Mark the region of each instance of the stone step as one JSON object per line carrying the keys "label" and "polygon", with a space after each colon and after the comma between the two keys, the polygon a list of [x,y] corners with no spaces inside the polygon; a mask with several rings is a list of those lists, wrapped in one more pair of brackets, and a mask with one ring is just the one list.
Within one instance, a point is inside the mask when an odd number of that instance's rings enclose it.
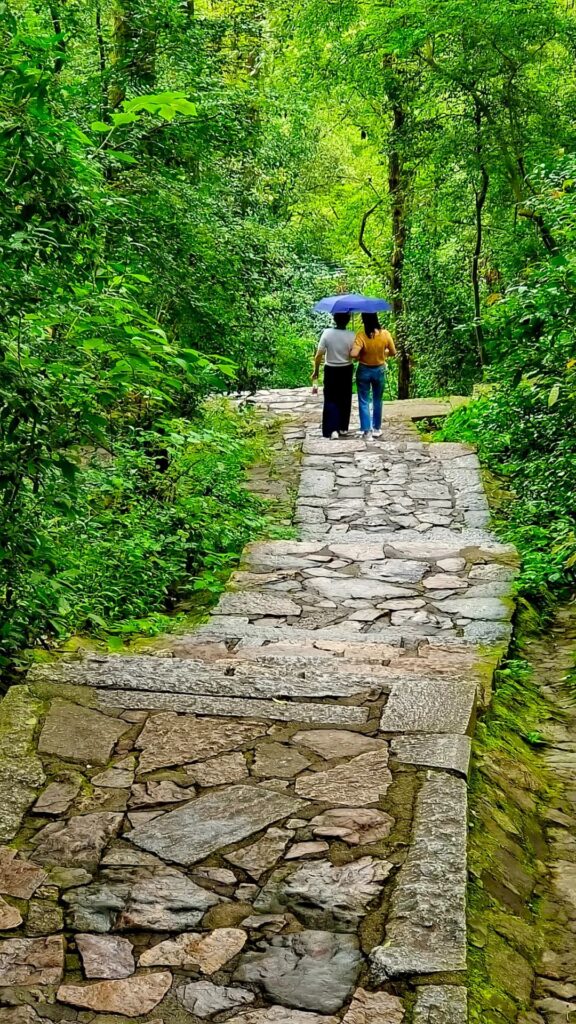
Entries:
{"label": "stone step", "polygon": [[[361,642],[367,641],[396,648],[416,649],[429,642],[447,648],[450,643],[455,648],[462,648],[468,645],[506,645],[512,633],[512,627],[510,621],[472,621],[458,630],[436,628],[430,625],[408,628],[385,626],[381,628],[372,628],[367,632],[351,629],[349,619],[333,626],[310,629],[293,629],[293,642],[298,643],[312,639],[325,640],[350,641],[354,638]],[[258,621],[252,623],[240,617],[214,616],[212,622],[199,634],[204,640],[220,638],[228,643],[234,643],[247,637],[256,639],[263,643],[283,642],[289,639],[287,631],[291,626],[284,622],[271,626]]]}
{"label": "stone step", "polygon": [[[384,944],[374,949],[371,955],[373,973],[380,982],[404,976],[461,971],[466,969],[466,908],[467,790],[465,780],[442,772],[429,771],[418,796],[411,843],[392,894]],[[437,1016],[438,1024],[445,1024],[449,1017]]]}
{"label": "stone step", "polygon": [[287,641],[303,646],[315,641],[328,640],[347,643],[360,643],[364,645],[383,644],[392,647],[415,648],[424,643],[437,643],[443,647],[463,647],[469,644],[484,644],[508,639],[511,632],[510,622],[472,622],[463,628],[461,637],[451,630],[434,630],[425,627],[421,630],[415,628],[389,626],[367,632],[351,629],[349,623],[316,629],[300,629],[293,625],[264,626],[257,623],[251,624],[240,617],[233,621],[234,617],[224,616],[214,616],[210,622],[198,629],[197,636],[202,641],[218,638],[235,641],[245,638],[256,639],[264,643]]}
{"label": "stone step", "polygon": [[354,562],[386,557],[402,557],[435,561],[449,557],[458,557],[465,548],[474,554],[474,562],[500,562],[513,568],[518,567],[518,556],[514,546],[496,541],[493,535],[483,530],[471,529],[458,532],[435,526],[424,535],[414,530],[377,533],[355,531],[353,537],[345,533],[340,540],[280,541],[253,542],[246,547],[241,561],[247,564],[254,560],[265,561],[266,556],[295,556],[304,558],[308,556],[325,554],[345,558]]}
{"label": "stone step", "polygon": [[386,733],[420,733],[467,734],[472,731],[477,698],[477,685],[473,682],[439,681],[435,686],[429,686],[425,680],[417,680],[399,684],[394,684],[381,717],[380,730]]}
{"label": "stone step", "polygon": [[333,704],[292,701],[247,699],[223,697],[183,695],[166,692],[127,690],[109,690],[97,689],[98,704],[103,709],[121,708],[125,710],[148,709],[158,709],[193,715],[220,716],[345,726],[361,725],[367,722],[369,714],[368,709],[360,707],[351,707]]}
{"label": "stone step", "polygon": [[392,737],[390,748],[392,754],[399,763],[416,765],[420,767],[439,768],[454,771],[467,777],[469,772],[471,753],[471,739],[469,735],[447,734],[411,734]]}
{"label": "stone step", "polygon": [[[224,697],[261,698],[289,697],[294,698],[351,697],[381,691],[388,693],[393,686],[421,681],[432,687],[438,680],[433,675],[405,673],[379,665],[360,667],[341,662],[336,672],[324,662],[312,659],[291,669],[286,665],[259,665],[227,658],[218,661],[142,656],[111,655],[107,656],[90,656],[81,660],[62,661],[48,666],[36,666],[29,671],[29,682],[58,683],[107,689],[136,690]],[[466,681],[466,673],[462,671],[461,680]]]}
{"label": "stone step", "polygon": [[110,656],[106,657],[89,657],[80,661],[61,662],[57,665],[35,667],[29,673],[30,682],[56,682],[107,689],[136,690],[236,698],[313,697],[351,697],[383,689],[389,691],[392,682],[375,674],[353,672],[351,665],[341,674],[336,675],[326,667],[315,665],[288,673],[284,667],[262,666],[226,659],[219,662],[177,658],[158,658],[147,656]]}

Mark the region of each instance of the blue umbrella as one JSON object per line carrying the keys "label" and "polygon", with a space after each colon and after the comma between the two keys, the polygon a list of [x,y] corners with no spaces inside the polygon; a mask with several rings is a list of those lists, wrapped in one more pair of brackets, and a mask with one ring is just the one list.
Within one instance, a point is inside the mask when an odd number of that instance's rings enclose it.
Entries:
{"label": "blue umbrella", "polygon": [[345,294],[343,295],[329,296],[319,301],[313,308],[315,312],[340,313],[374,313],[391,310],[391,306],[386,300],[368,297],[358,294]]}

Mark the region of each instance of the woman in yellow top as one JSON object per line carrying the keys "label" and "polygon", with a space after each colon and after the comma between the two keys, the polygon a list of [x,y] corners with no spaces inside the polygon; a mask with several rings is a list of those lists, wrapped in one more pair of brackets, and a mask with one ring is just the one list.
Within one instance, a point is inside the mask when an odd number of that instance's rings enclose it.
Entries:
{"label": "woman in yellow top", "polygon": [[[356,376],[361,430],[365,438],[381,436],[382,410],[382,403],[385,381],[385,367],[388,358],[396,356],[396,350],[391,334],[381,327],[377,315],[372,313],[362,313],[363,330],[357,333],[351,355],[353,359],[358,359],[358,367]],[[372,397],[372,410],[369,406]]]}

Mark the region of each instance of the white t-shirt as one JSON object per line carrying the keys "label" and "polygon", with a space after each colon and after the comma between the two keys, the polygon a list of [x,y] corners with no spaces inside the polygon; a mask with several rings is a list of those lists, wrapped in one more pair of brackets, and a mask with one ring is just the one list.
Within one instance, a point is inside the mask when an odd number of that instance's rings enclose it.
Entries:
{"label": "white t-shirt", "polygon": [[355,341],[355,332],[349,330],[345,330],[334,328],[329,328],[324,331],[322,335],[318,346],[317,353],[325,353],[325,363],[329,366],[349,365],[352,361],[350,353]]}

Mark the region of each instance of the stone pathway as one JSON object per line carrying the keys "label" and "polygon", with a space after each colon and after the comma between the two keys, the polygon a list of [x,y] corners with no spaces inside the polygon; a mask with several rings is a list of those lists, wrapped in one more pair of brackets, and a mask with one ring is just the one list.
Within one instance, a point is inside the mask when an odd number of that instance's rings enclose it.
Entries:
{"label": "stone pathway", "polygon": [[287,446],[303,450],[296,518],[301,539],[253,544],[207,624],[190,635],[167,638],[157,656],[93,656],[32,669],[26,686],[13,687],[0,708],[0,924],[0,1021],[34,1024],[40,1019],[113,1022],[127,1016],[152,1021],[212,1020],[248,1024],[465,1024],[467,780],[474,714],[489,698],[492,672],[509,641],[515,554],[487,533],[487,507],[475,455],[462,445],[422,443],[407,416],[439,415],[439,403],[392,403],[382,439],[325,441],[318,435],[319,403],[305,391],[261,392],[256,400],[271,412],[289,414],[283,429]]}

